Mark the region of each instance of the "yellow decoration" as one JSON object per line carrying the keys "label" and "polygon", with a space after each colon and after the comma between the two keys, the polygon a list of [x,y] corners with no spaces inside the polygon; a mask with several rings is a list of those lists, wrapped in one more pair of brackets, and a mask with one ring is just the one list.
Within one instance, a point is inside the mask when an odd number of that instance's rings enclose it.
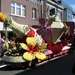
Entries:
{"label": "yellow decoration", "polygon": [[28,52],[26,52],[23,54],[23,58],[28,61],[32,61],[34,57],[34,55]]}
{"label": "yellow decoration", "polygon": [[0,21],[3,22],[6,18],[6,17],[1,11],[0,13]]}
{"label": "yellow decoration", "polygon": [[35,46],[36,44],[36,39],[33,37],[27,37],[26,41],[28,45],[30,45]]}
{"label": "yellow decoration", "polygon": [[26,44],[22,43],[20,43],[20,45],[23,49],[28,50],[29,50]]}
{"label": "yellow decoration", "polygon": [[46,59],[46,55],[43,53],[36,52],[35,54],[36,58],[37,58],[41,60],[45,60]]}
{"label": "yellow decoration", "polygon": [[5,42],[5,45],[8,50],[9,47],[9,43],[7,42]]}

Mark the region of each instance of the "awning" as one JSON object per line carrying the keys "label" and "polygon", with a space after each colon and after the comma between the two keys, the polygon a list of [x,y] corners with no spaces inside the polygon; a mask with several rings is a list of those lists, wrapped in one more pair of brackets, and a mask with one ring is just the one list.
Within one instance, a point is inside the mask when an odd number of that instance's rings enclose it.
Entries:
{"label": "awning", "polygon": [[[4,30],[3,26],[3,22],[0,22],[0,31],[3,31]],[[12,31],[12,29],[8,28],[7,27],[7,31]]]}

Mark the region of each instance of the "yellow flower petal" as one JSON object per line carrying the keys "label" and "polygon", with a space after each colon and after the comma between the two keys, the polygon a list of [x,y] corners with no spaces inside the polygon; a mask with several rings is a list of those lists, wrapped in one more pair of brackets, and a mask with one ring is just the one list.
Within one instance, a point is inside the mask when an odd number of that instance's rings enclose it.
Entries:
{"label": "yellow flower petal", "polygon": [[38,52],[36,53],[35,54],[36,58],[43,60],[47,59],[46,58],[46,55],[44,53],[40,53]]}
{"label": "yellow flower petal", "polygon": [[28,45],[30,45],[35,46],[36,44],[36,39],[33,37],[27,37],[26,41]]}
{"label": "yellow flower petal", "polygon": [[29,50],[26,44],[22,43],[20,43],[20,46],[25,50]]}
{"label": "yellow flower petal", "polygon": [[32,61],[34,59],[34,55],[28,52],[26,52],[23,54],[23,58],[28,61]]}

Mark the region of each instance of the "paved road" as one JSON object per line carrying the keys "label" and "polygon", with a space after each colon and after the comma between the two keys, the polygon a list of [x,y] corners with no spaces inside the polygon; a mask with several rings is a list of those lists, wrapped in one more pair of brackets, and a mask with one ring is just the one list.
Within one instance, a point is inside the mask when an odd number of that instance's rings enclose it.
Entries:
{"label": "paved road", "polygon": [[10,67],[8,67],[0,68],[0,75],[72,75],[71,70],[73,63],[75,59],[75,55],[71,54],[67,54],[69,55],[66,55],[57,59],[48,61],[45,63],[34,68],[26,70],[24,69],[19,69],[17,70],[18,69],[13,69]]}

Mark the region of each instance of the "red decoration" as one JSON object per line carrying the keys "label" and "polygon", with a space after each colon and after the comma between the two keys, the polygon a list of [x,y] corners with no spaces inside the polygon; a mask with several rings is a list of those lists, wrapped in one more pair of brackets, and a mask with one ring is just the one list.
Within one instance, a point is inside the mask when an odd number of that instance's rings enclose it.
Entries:
{"label": "red decoration", "polygon": [[63,47],[62,43],[60,42],[56,44],[54,44],[50,41],[46,44],[48,44],[48,49],[49,49],[54,53],[52,54],[56,54],[62,51],[62,47]]}
{"label": "red decoration", "polygon": [[34,37],[35,33],[35,31],[30,27],[29,26],[30,29],[29,33],[26,35],[29,37]]}

